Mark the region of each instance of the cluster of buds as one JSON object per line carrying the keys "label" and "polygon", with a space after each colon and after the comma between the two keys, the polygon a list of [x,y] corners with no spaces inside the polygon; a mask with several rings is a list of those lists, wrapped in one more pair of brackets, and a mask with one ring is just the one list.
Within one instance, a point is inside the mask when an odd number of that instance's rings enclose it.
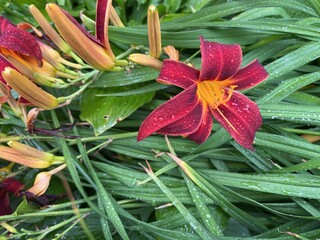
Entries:
{"label": "cluster of buds", "polygon": [[155,69],[160,71],[162,67],[162,63],[159,59],[161,55],[162,50],[161,35],[160,21],[158,12],[157,8],[153,5],[150,5],[148,9],[147,19],[148,27],[149,52],[148,54],[135,53],[129,55],[128,59],[133,62],[142,65],[154,68]]}
{"label": "cluster of buds", "polygon": [[[49,185],[50,181],[52,175],[57,173],[62,170],[66,167],[65,160],[64,156],[57,156],[51,153],[45,152],[37,149],[28,145],[15,141],[9,141],[7,146],[0,146],[0,158],[11,162],[9,165],[11,170],[12,165],[16,163],[23,165],[27,167],[32,168],[42,169],[47,168],[53,165],[59,165],[59,166],[49,171],[41,172],[36,176],[34,184],[27,192],[37,196],[44,194],[47,189]],[[3,171],[10,168],[8,167],[2,169],[0,172],[7,174],[8,171]]]}
{"label": "cluster of buds", "polygon": [[[37,105],[37,98],[41,96],[50,96],[48,99],[40,100],[45,108],[55,108],[58,104],[58,100],[36,85],[43,85],[58,84],[63,81],[58,79],[56,80],[49,74],[55,74],[48,70],[48,75],[44,75],[45,69],[55,69],[43,57],[41,49],[36,37],[23,29],[21,29],[13,24],[3,17],[0,17],[0,93],[2,97],[1,103],[7,102],[18,116],[22,116],[22,108],[20,103]],[[10,92],[12,87],[20,96],[19,102],[14,101]]]}
{"label": "cluster of buds", "polygon": [[111,1],[97,1],[96,33],[96,37],[93,36],[88,32],[67,12],[62,9],[57,5],[53,3],[47,3],[46,10],[51,19],[54,23],[60,35],[56,33],[49,23],[41,13],[34,5],[30,6],[30,10],[34,17],[39,23],[43,30],[62,51],[68,54],[73,51],[95,69],[106,71],[107,70],[112,70],[115,66],[115,57],[111,49],[108,38],[108,27],[111,5]]}
{"label": "cluster of buds", "polygon": [[[112,1],[108,0],[97,0],[96,28],[96,36],[93,36],[67,12],[54,3],[47,4],[46,11],[56,27],[57,31],[54,29],[46,18],[34,5],[29,6],[29,10],[42,29],[43,33],[27,23],[22,23],[15,25],[5,18],[0,15],[0,104],[7,102],[13,110],[16,115],[25,119],[26,115],[24,105],[32,105],[44,109],[54,109],[64,102],[69,98],[65,97],[57,98],[42,89],[44,87],[65,88],[80,81],[83,82],[87,80],[80,70],[91,68],[103,71],[108,71],[120,69],[118,66],[126,65],[126,61],[116,59],[111,49],[108,37],[108,28],[109,18],[121,26],[123,25],[112,6]],[[11,95],[11,89],[15,90],[20,97],[17,102]],[[73,62],[61,57],[60,52],[66,56],[73,59]],[[42,39],[53,43],[49,45],[43,42]],[[28,30],[33,29],[33,35]],[[56,45],[55,50],[51,45]]]}
{"label": "cluster of buds", "polygon": [[[58,173],[66,167],[66,164],[63,164],[47,172],[42,172],[38,174],[35,179],[34,184],[32,187],[25,191],[24,188],[25,187],[23,183],[13,177],[12,168],[15,163],[12,162],[8,165],[4,167],[0,168],[0,216],[5,215],[11,214],[13,212],[11,207],[10,198],[10,194],[16,197],[26,196],[28,200],[32,201],[37,200],[41,203],[47,203],[51,200],[55,200],[59,198],[52,195],[44,195],[50,183],[52,175]],[[4,222],[0,223],[3,228],[6,228],[10,232],[16,232],[15,228]]]}

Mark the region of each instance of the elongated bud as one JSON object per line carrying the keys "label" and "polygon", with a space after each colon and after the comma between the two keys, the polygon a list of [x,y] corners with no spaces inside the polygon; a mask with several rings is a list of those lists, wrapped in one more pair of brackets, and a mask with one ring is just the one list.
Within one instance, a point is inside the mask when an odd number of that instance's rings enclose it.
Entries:
{"label": "elongated bud", "polygon": [[48,172],[42,172],[38,174],[37,175],[34,182],[34,185],[29,189],[27,191],[34,194],[34,195],[39,196],[45,193],[50,184],[50,182],[52,175],[62,170],[66,167],[66,164],[64,164]]}
{"label": "elongated bud", "polygon": [[56,108],[58,105],[58,99],[52,95],[46,92],[35,84],[30,80],[26,77],[22,75],[17,71],[13,68],[7,67],[2,73],[3,78],[4,78],[9,85],[21,96],[36,106],[47,110]]}
{"label": "elongated bud", "polygon": [[128,58],[131,61],[138,64],[150,67],[160,71],[163,63],[159,60],[153,57],[143,54],[135,53],[137,54],[130,54]]}
{"label": "elongated bud", "polygon": [[32,168],[46,168],[54,164],[58,164],[65,163],[64,157],[60,156],[56,156],[50,153],[44,152],[32,147],[25,144],[13,141],[8,142],[9,147],[5,146],[0,146],[0,155],[2,159],[23,165]]}
{"label": "elongated bud", "polygon": [[49,162],[53,160],[54,156],[52,153],[48,153],[37,149],[22,143],[15,141],[9,141],[8,144],[11,148],[16,150],[20,152],[21,155],[29,156],[33,157],[37,157],[42,160],[46,161],[50,161]]}
{"label": "elongated bud", "polygon": [[[78,78],[79,74],[65,67],[65,65],[70,67],[78,69],[82,69],[83,67],[84,66],[73,62],[70,62],[61,57],[60,53],[54,49],[47,45],[41,42],[39,42],[39,43],[43,56],[44,59],[59,71],[64,72],[72,74],[70,75]],[[68,78],[73,78],[71,77],[70,77]]]}
{"label": "elongated bud", "polygon": [[26,156],[21,153],[20,151],[13,149],[9,147],[4,146],[0,146],[0,151],[1,159],[9,161],[16,163],[32,168],[46,168],[50,166],[51,166],[52,163],[49,161],[43,160],[37,157]]}
{"label": "elongated bud", "polygon": [[171,60],[179,61],[179,51],[174,48],[174,47],[170,45],[165,47],[164,48],[164,52],[168,55]]}
{"label": "elongated bud", "polygon": [[66,43],[54,29],[43,15],[39,10],[38,8],[33,5],[29,5],[29,10],[35,19],[39,24],[48,37],[57,45],[59,49],[65,53],[69,53],[71,50],[70,46]]}
{"label": "elongated bud", "polygon": [[159,58],[161,54],[161,35],[160,24],[159,15],[157,9],[154,5],[150,5],[148,11],[148,34],[150,53],[148,54],[153,57],[159,59]]}
{"label": "elongated bud", "polygon": [[55,4],[51,3],[46,5],[46,9],[50,17],[55,24],[59,32],[65,40],[78,55],[90,65],[95,68],[99,70],[110,70],[114,68],[115,64],[114,59],[110,56],[105,48],[78,23],[76,21],[71,15],[64,11],[58,6]]}
{"label": "elongated bud", "polygon": [[110,20],[111,22],[114,26],[119,27],[124,27],[124,25],[121,20],[114,7],[112,6],[111,5]]}

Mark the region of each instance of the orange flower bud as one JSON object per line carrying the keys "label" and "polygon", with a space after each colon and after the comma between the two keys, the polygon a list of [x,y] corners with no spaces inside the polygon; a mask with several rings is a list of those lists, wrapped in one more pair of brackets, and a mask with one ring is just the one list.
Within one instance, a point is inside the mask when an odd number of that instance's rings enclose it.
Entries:
{"label": "orange flower bud", "polygon": [[161,54],[161,35],[160,24],[159,15],[157,9],[154,5],[150,5],[148,11],[148,18],[147,16],[148,22],[148,34],[150,53],[148,54],[153,57],[159,59],[159,58]]}
{"label": "orange flower bud", "polygon": [[179,51],[174,48],[174,47],[169,45],[169,46],[164,47],[164,52],[168,55],[171,60],[179,61]]}
{"label": "orange flower bud", "polygon": [[110,20],[113,25],[119,27],[124,27],[124,25],[118,15],[116,11],[112,5],[111,7],[110,16]]}
{"label": "orange flower bud", "polygon": [[65,40],[77,54],[89,64],[93,67],[99,70],[112,70],[115,66],[115,61],[112,56],[108,53],[106,48],[96,39],[92,35],[91,37],[87,31],[79,24],[70,15],[55,4],[49,3],[46,7],[47,12],[57,28],[59,32]]}
{"label": "orange flower bud", "polygon": [[31,188],[27,190],[28,192],[32,193],[37,196],[44,194],[49,186],[52,175],[55,174],[60,171],[66,167],[66,164],[64,164],[50,171],[46,172],[42,172],[38,174],[37,175],[35,179],[34,184]]}
{"label": "orange flower bud", "polygon": [[160,71],[162,67],[162,62],[159,60],[155,58],[144,54],[140,54],[136,53],[137,54],[130,54],[128,58],[131,61],[138,64],[154,68],[155,69]]}
{"label": "orange flower bud", "polygon": [[5,146],[0,146],[0,158],[9,161],[13,162],[32,168],[46,168],[54,164],[60,164],[65,162],[64,157],[60,156],[56,156],[50,153],[45,152],[24,144],[14,141],[8,142],[9,147]]}
{"label": "orange flower bud", "polygon": [[26,77],[20,74],[19,72],[12,68],[8,67],[6,67],[4,71],[3,70],[2,75],[5,80],[18,94],[36,106],[47,110],[56,108],[58,105],[58,99],[52,95],[46,92],[31,81]]}
{"label": "orange flower bud", "polygon": [[49,37],[58,47],[59,49],[65,53],[69,53],[71,50],[70,46],[66,43],[54,29],[43,15],[36,6],[32,5],[30,5],[29,8],[29,10],[35,19],[39,24],[43,30]]}

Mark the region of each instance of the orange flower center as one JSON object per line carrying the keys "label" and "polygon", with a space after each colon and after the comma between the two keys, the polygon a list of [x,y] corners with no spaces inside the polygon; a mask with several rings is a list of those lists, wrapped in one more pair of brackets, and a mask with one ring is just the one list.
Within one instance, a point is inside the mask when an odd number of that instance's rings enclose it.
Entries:
{"label": "orange flower center", "polygon": [[208,81],[202,81],[197,84],[197,94],[201,101],[205,102],[206,103],[211,107],[215,109],[217,109],[219,105],[224,104],[229,101],[232,95],[234,90],[234,89],[238,86],[234,85],[229,86],[227,93],[225,90],[225,87],[217,81],[213,81],[212,80]]}

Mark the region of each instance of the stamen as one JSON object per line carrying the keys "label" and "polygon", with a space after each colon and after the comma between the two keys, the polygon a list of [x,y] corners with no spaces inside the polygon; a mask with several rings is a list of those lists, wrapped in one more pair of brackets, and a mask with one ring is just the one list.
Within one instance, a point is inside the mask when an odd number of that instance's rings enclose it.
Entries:
{"label": "stamen", "polygon": [[231,85],[228,90],[227,95],[225,90],[225,86],[219,84],[219,82],[215,81],[203,81],[199,83],[198,82],[198,87],[197,92],[198,96],[202,101],[207,103],[211,108],[216,109],[217,109],[219,105],[224,104],[230,100],[234,90],[237,86],[235,85]]}

